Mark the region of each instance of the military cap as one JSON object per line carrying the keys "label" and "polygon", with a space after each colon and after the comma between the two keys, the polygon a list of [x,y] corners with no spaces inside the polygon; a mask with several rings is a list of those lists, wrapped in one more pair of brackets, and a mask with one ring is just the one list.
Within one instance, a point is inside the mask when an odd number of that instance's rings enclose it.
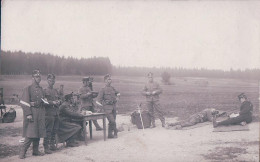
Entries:
{"label": "military cap", "polygon": [[66,94],[64,97],[66,101],[67,101],[73,97],[73,91],[72,93]]}
{"label": "military cap", "polygon": [[242,93],[238,95],[238,96],[239,101],[242,97],[243,98],[247,99],[247,96],[243,93]]}
{"label": "military cap", "polygon": [[32,75],[34,77],[42,75],[41,74],[39,70],[33,70]]}
{"label": "military cap", "polygon": [[146,75],[149,77],[153,77],[153,73],[151,72],[150,72]]}
{"label": "military cap", "polygon": [[48,74],[47,77],[47,79],[55,79],[55,75],[53,74]]}
{"label": "military cap", "polygon": [[108,74],[104,76],[104,81],[108,79],[109,78],[111,78],[110,74]]}

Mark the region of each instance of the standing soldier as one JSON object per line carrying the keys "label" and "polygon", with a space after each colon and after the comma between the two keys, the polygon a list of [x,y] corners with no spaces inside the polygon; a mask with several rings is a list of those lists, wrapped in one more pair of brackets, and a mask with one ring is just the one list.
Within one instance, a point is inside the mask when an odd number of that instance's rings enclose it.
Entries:
{"label": "standing soldier", "polygon": [[[83,86],[79,89],[80,103],[80,109],[82,110],[94,112],[94,109],[93,98],[98,97],[92,91],[92,79],[89,77],[85,77],[81,80],[83,81]],[[98,120],[93,120],[93,122],[95,126],[97,131],[99,131],[103,130],[99,125],[97,121]]]}
{"label": "standing soldier", "polygon": [[[108,138],[117,138],[117,135],[118,131],[116,127],[116,105],[117,99],[120,95],[120,94],[115,88],[111,86],[112,81],[110,76],[108,73],[104,78],[105,83],[106,83],[105,87],[101,89],[98,95],[97,104],[104,107],[103,108],[103,109],[109,122],[108,133]],[[114,131],[114,135],[113,133]]]}
{"label": "standing soldier", "polygon": [[46,97],[49,104],[45,106],[45,118],[46,132],[46,136],[43,143],[45,153],[47,154],[51,154],[52,152],[50,151],[54,151],[57,149],[55,145],[55,137],[57,133],[59,125],[59,120],[58,116],[59,112],[59,107],[61,103],[61,98],[60,98],[58,90],[54,88],[53,87],[55,83],[55,75],[53,74],[48,74],[47,78],[48,86],[45,90],[44,88],[45,97]]}
{"label": "standing soldier", "polygon": [[159,85],[159,84],[153,81],[153,73],[149,72],[148,75],[148,79],[149,79],[148,83],[146,83],[144,88],[142,92],[143,95],[146,96],[147,105],[149,112],[151,116],[151,121],[152,123],[151,128],[157,127],[155,125],[155,119],[154,112],[155,110],[158,114],[158,116],[162,123],[162,127],[165,127],[165,119],[161,110],[160,109],[159,96],[162,92],[162,90]]}
{"label": "standing soldier", "polygon": [[33,144],[33,151],[32,155],[35,156],[40,156],[45,155],[39,151],[39,144],[40,138],[41,138],[45,137],[46,133],[45,126],[45,109],[43,105],[44,93],[42,88],[39,84],[41,81],[41,75],[39,70],[34,70],[32,74],[33,83],[30,86],[26,87],[23,91],[22,97],[20,101],[22,105],[24,118],[23,121],[23,137],[25,137],[25,140],[21,148],[19,156],[20,159],[24,159],[27,150],[30,146],[32,142]]}

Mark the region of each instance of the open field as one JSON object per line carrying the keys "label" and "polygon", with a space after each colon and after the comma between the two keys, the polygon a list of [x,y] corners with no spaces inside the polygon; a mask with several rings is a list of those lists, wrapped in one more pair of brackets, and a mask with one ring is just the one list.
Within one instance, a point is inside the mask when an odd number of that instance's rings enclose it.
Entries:
{"label": "open field", "polygon": [[[255,80],[247,80],[200,78],[171,78],[172,85],[162,85],[163,93],[161,96],[161,103],[162,109],[167,116],[184,118],[188,114],[197,112],[207,108],[214,108],[227,111],[238,109],[240,104],[237,99],[237,95],[243,92],[245,92],[255,108],[255,114],[258,114],[259,110],[259,83]],[[113,86],[122,93],[118,106],[119,114],[124,114],[129,113],[136,109],[137,105],[142,102],[144,104],[142,108],[145,108],[145,98],[140,93],[146,81],[146,77],[118,77],[116,75],[113,79]],[[31,76],[3,76],[3,78],[0,82],[0,87],[4,87],[4,94],[5,102],[8,103],[8,99],[14,94],[21,96],[22,90],[23,88],[31,83]],[[64,84],[64,89],[65,93],[73,92],[77,92],[81,85],[81,76],[58,76],[56,80],[56,87],[59,87],[60,84]],[[99,76],[94,78],[93,86],[95,91],[97,91],[104,86],[103,77]],[[43,76],[41,84],[43,88],[47,86],[46,76]],[[160,83],[160,78],[154,79]]]}
{"label": "open field", "polygon": [[[173,85],[162,85],[163,93],[161,97],[162,110],[166,113],[166,122],[176,121],[185,118],[190,115],[206,108],[214,108],[225,111],[238,110],[240,104],[237,99],[237,95],[244,91],[254,106],[254,120],[252,124],[249,124],[250,131],[232,132],[212,132],[212,124],[199,128],[188,130],[166,130],[160,126],[160,120],[155,120],[158,126],[154,129],[147,129],[143,132],[130,124],[130,119],[129,114],[136,109],[137,105],[141,102],[145,104],[145,99],[140,93],[146,80],[144,77],[119,77],[115,76],[113,82],[113,86],[121,92],[121,97],[118,105],[119,115],[117,119],[118,127],[122,124],[130,125],[130,131],[124,131],[119,134],[119,138],[110,140],[103,142],[102,137],[102,132],[98,132],[94,131],[94,139],[86,146],[82,143],[81,147],[73,148],[63,148],[62,143],[58,146],[62,149],[53,154],[40,157],[32,157],[28,151],[26,161],[36,161],[40,162],[49,161],[105,161],[132,161],[136,162],[143,161],[259,161],[259,122],[258,118],[259,110],[259,81],[249,80],[219,79],[197,78],[171,78]],[[0,123],[0,161],[19,161],[17,157],[19,144],[18,141],[21,137],[22,117],[22,111],[19,106],[15,106],[17,113],[17,117],[14,123]],[[3,76],[0,82],[0,87],[4,87],[4,96],[6,104],[16,104],[10,102],[9,98],[14,94],[18,94],[20,96],[23,88],[31,83],[30,76]],[[64,84],[65,93],[76,92],[81,85],[81,76],[58,76],[56,80],[56,88],[61,84]],[[94,77],[93,89],[97,91],[104,86],[102,77]],[[41,87],[47,87],[46,76],[42,76]],[[160,82],[160,77],[154,80]],[[41,144],[41,151],[43,149]]]}

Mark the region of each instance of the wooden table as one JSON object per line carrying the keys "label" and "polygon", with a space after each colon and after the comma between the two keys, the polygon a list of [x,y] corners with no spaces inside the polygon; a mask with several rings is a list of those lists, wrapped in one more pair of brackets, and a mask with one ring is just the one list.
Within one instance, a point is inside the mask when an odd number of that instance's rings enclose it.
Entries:
{"label": "wooden table", "polygon": [[86,122],[89,121],[89,125],[90,139],[92,139],[92,120],[104,119],[103,120],[103,128],[104,142],[106,139],[106,115],[103,113],[94,113],[90,115],[85,115],[83,119],[83,131],[85,142],[86,146],[87,145],[87,141],[86,126]]}

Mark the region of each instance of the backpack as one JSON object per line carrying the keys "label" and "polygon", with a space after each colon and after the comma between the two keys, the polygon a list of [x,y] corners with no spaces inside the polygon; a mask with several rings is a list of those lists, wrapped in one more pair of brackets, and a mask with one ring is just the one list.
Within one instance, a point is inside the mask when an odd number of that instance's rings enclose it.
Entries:
{"label": "backpack", "polygon": [[[141,123],[140,113],[138,111],[134,111],[131,115],[131,120],[132,124],[136,125],[138,129],[143,129],[142,122]],[[145,128],[149,128],[151,125],[151,119],[150,115],[148,111],[142,111],[141,114],[144,127]]]}
{"label": "backpack", "polygon": [[2,121],[4,122],[2,123],[9,123],[14,122],[14,121],[16,117],[16,112],[14,108],[10,108],[10,110],[8,112],[4,113]]}

